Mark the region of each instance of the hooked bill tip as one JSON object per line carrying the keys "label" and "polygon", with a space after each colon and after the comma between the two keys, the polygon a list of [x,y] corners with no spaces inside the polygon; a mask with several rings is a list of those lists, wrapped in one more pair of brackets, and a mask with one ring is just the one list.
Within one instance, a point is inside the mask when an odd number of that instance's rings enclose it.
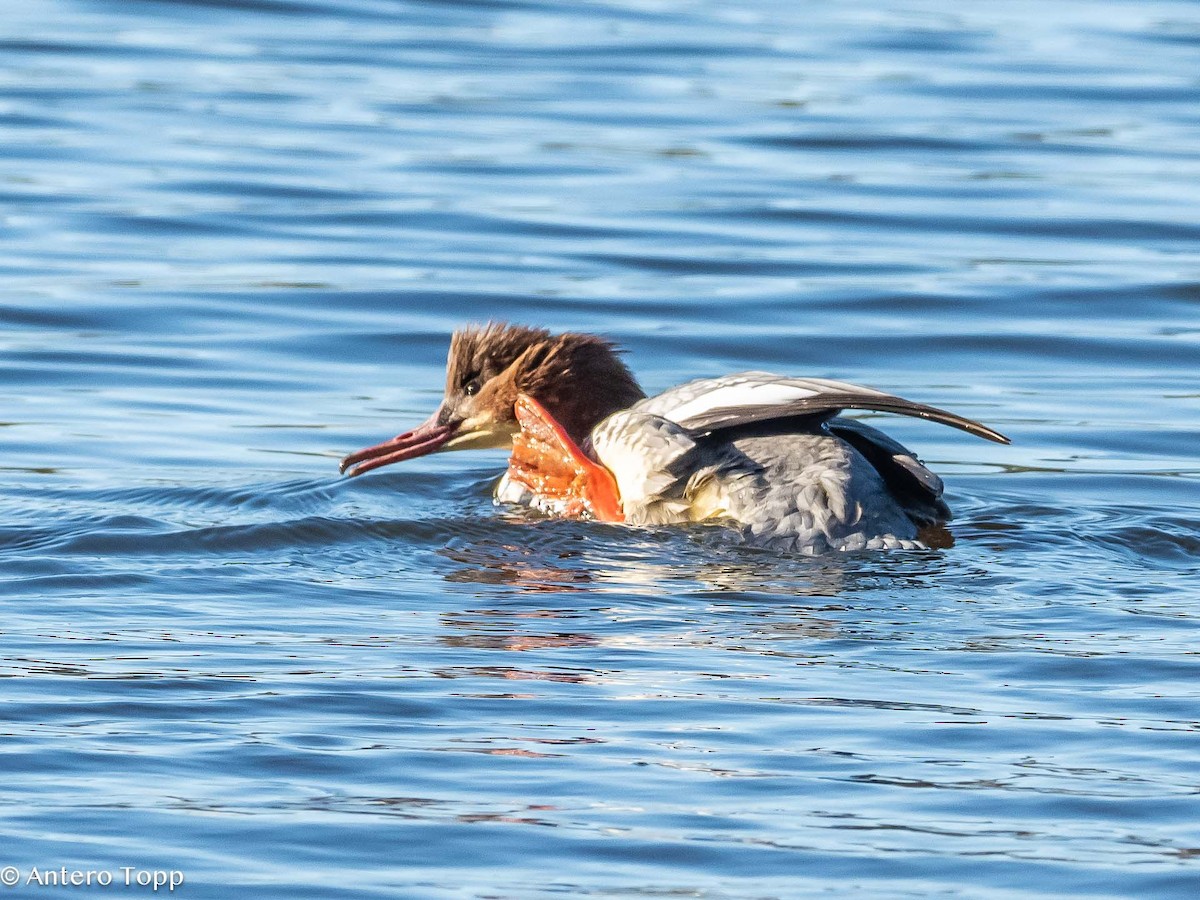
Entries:
{"label": "hooked bill tip", "polygon": [[435,452],[445,444],[455,432],[456,426],[439,423],[432,418],[416,428],[376,445],[351,453],[341,460],[338,471],[352,478],[383,466]]}

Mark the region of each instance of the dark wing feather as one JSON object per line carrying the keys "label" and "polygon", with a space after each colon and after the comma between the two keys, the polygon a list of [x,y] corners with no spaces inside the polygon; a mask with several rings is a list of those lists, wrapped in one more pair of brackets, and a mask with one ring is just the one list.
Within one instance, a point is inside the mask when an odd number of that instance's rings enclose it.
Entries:
{"label": "dark wing feather", "polygon": [[930,526],[944,524],[952,518],[951,511],[942,498],[943,486],[940,478],[922,464],[915,454],[894,439],[861,421],[836,418],[826,424],[828,431],[852,445],[876,469],[890,492],[911,519],[919,526]]}
{"label": "dark wing feather", "polygon": [[1002,444],[1011,443],[1006,436],[978,422],[941,409],[885,394],[830,391],[780,404],[765,404],[713,409],[678,423],[694,434],[701,435],[775,420],[814,417],[818,422],[845,409],[856,409],[895,413],[920,418],[954,427],[976,436]]}

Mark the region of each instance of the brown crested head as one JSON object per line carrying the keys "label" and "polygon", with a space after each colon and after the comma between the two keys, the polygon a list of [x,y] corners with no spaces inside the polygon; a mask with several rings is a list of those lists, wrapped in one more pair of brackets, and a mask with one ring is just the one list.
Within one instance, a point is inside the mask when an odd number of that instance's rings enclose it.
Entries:
{"label": "brown crested head", "polygon": [[517,396],[524,393],[537,399],[576,441],[583,441],[594,425],[613,412],[624,409],[645,396],[628,367],[620,360],[616,346],[606,338],[580,333],[551,334],[548,330],[498,323],[459,329],[452,337],[448,359],[446,386],[442,413],[504,435],[509,440],[519,429],[514,410]]}
{"label": "brown crested head", "polygon": [[579,333],[552,334],[548,330],[500,323],[462,328],[453,334],[448,355],[445,393],[440,407],[426,423],[391,440],[347,456],[341,466],[353,474],[431,452],[455,449],[510,447],[520,429],[515,412],[516,397],[524,393],[534,398],[581,444],[594,426],[611,413],[624,409],[645,396],[612,342],[597,336]]}

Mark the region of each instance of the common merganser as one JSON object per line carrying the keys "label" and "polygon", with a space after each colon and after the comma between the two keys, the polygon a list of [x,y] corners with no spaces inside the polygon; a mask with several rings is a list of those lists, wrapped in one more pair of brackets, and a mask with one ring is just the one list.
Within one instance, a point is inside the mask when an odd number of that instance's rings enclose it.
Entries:
{"label": "common merganser", "polygon": [[910,451],[872,426],[837,415],[846,408],[890,412],[946,424],[999,443],[1010,443],[1007,437],[971,419],[860,386],[818,378],[790,378],[757,371],[691,381],[648,399],[610,341],[597,336],[494,323],[457,330],[451,339],[444,399],[436,412],[416,429],[344,457],[340,469],[352,475],[433,452],[474,448],[511,448],[510,466],[496,487],[496,501],[528,504],[554,514],[645,526],[715,520],[736,528],[753,544],[790,547],[807,554],[836,550],[919,548],[951,518],[940,479]]}

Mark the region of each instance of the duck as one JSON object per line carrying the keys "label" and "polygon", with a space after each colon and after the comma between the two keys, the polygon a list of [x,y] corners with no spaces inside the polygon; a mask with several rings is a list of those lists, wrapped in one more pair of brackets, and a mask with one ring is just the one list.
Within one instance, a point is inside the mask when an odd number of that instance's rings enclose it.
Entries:
{"label": "duck", "polygon": [[927,548],[938,545],[953,514],[943,498],[944,484],[912,451],[870,424],[841,415],[847,410],[893,413],[943,424],[1000,444],[1011,443],[1001,432],[960,415],[862,386],[823,378],[784,376],[758,371],[695,379],[648,398],[611,340],[596,335],[493,322],[456,329],[450,340],[443,400],[427,421],[388,440],[349,454],[341,462],[341,472],[353,476],[435,452],[489,448],[510,450],[509,466],[495,487],[496,503],[528,506],[549,515],[645,527],[718,522],[749,544],[789,549],[808,555],[839,551]]}

